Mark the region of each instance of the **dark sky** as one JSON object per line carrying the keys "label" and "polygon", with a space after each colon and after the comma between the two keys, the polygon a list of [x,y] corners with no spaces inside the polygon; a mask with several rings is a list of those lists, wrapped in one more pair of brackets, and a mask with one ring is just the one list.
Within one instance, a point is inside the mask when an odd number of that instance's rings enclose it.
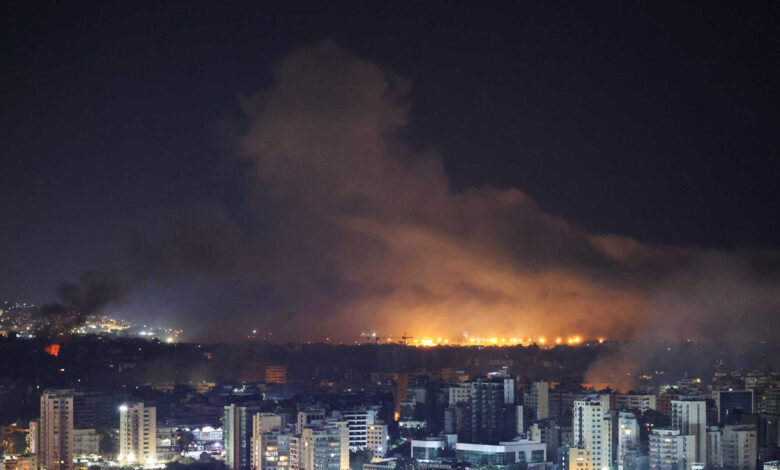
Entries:
{"label": "dark sky", "polygon": [[403,138],[413,149],[437,151],[456,192],[471,187],[520,188],[544,210],[595,234],[620,234],[650,245],[686,246],[719,250],[780,248],[780,198],[776,193],[780,172],[780,5],[776,2],[509,2],[267,2],[6,2],[0,6],[0,148],[0,295],[10,299],[40,301],[52,298],[55,284],[91,267],[122,233],[178,207],[213,202],[233,215],[246,206],[243,176],[220,156],[229,151],[219,123],[241,121],[240,97],[272,86],[274,67],[296,49],[330,38],[353,55],[409,80],[411,115]]}

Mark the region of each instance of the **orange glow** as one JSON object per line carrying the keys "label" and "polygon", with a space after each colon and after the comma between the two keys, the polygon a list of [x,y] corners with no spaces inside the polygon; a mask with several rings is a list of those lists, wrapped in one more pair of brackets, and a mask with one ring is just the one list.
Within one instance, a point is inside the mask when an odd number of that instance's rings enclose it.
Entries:
{"label": "orange glow", "polygon": [[55,343],[50,345],[49,345],[44,348],[45,352],[46,352],[51,355],[57,357],[59,354],[60,349],[60,345]]}
{"label": "orange glow", "polygon": [[[526,338],[520,337],[505,337],[489,336],[485,337],[475,336],[457,339],[452,342],[446,336],[440,335],[417,335],[417,339],[410,339],[407,345],[417,347],[454,346],[494,346],[499,347],[503,346],[530,345],[535,344],[542,347],[551,347],[554,345],[567,344],[572,346],[582,344],[586,339],[579,335],[573,335],[565,338],[559,337],[548,339],[548,336],[534,336]],[[607,340],[603,337],[588,340],[602,343]],[[386,342],[394,342],[390,337],[385,337]]]}
{"label": "orange glow", "polygon": [[400,417],[400,412],[396,411],[394,414],[394,421],[399,421]]}

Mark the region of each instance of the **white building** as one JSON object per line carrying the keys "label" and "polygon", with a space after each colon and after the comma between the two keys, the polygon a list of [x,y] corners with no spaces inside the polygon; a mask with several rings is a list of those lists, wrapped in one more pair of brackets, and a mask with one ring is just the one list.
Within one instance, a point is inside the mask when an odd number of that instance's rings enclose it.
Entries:
{"label": "white building", "polygon": [[534,410],[535,419],[544,419],[550,417],[550,399],[549,395],[550,391],[550,386],[549,382],[534,382],[529,391],[525,396],[525,405]]}
{"label": "white building", "polygon": [[577,457],[587,458],[587,462],[580,462],[593,469],[609,468],[612,463],[612,431],[611,418],[609,412],[609,395],[591,395],[581,400],[574,401],[573,414],[573,447],[586,451]]}
{"label": "white building", "polygon": [[693,462],[707,463],[707,434],[706,411],[706,402],[703,400],[671,400],[671,424],[672,428],[680,430],[681,435],[694,435],[696,440],[695,447],[695,453],[691,457]]}
{"label": "white building", "polygon": [[515,425],[516,423],[515,432],[517,436],[522,435],[525,431],[525,412],[524,405],[515,405]]}
{"label": "white building", "polygon": [[291,436],[287,434],[277,431],[268,431],[261,434],[253,436],[252,468],[256,470],[286,470],[290,468],[290,444]]}
{"label": "white building", "polygon": [[723,429],[722,446],[723,452],[723,467],[731,470],[755,470],[757,458],[757,435],[755,426],[743,425],[737,426],[725,426]]}
{"label": "white building", "polygon": [[696,442],[696,437],[692,435],[684,435],[677,429],[654,429],[649,437],[649,466],[651,470],[693,470]]}
{"label": "white building", "polygon": [[42,470],[71,470],[73,466],[73,390],[45,390],[41,397],[39,457],[38,462]]}
{"label": "white building", "polygon": [[501,442],[497,445],[462,443],[456,443],[456,458],[458,462],[467,463],[470,468],[477,468],[492,465],[506,465],[524,462],[532,466],[532,464],[543,464],[546,460],[546,445],[540,441],[522,440]]}
{"label": "white building", "polygon": [[156,420],[156,407],[147,407],[142,403],[133,404],[120,406],[119,461],[125,463],[153,464],[157,461],[156,445],[157,441]]}
{"label": "white building", "polygon": [[75,457],[84,457],[99,454],[99,437],[97,434],[95,429],[74,429],[73,434],[73,453]]}
{"label": "white building", "polygon": [[361,410],[352,410],[338,412],[342,420],[346,421],[349,432],[349,447],[351,451],[355,451],[366,448],[367,444],[367,429],[369,425],[373,425],[376,420],[376,410],[363,409]]}
{"label": "white building", "polygon": [[28,445],[30,454],[37,455],[39,452],[40,428],[39,421],[33,421],[35,420],[29,422],[29,436]]}
{"label": "white building", "polygon": [[617,421],[618,427],[617,434],[617,450],[616,457],[619,469],[623,468],[624,457],[630,452],[639,449],[639,425],[636,417],[634,413],[624,412],[619,412]]}
{"label": "white building", "polygon": [[712,469],[718,469],[723,468],[722,430],[716,426],[709,426],[707,433],[707,457],[708,467]]}
{"label": "white building", "polygon": [[305,426],[315,426],[323,424],[325,421],[326,415],[326,411],[322,409],[309,409],[304,411],[299,411],[297,415],[297,427],[296,429],[298,434],[302,434]]}
{"label": "white building", "polygon": [[366,437],[366,448],[371,452],[372,458],[383,458],[388,450],[388,443],[389,437],[388,432],[388,428],[386,424],[372,424],[367,426]]}
{"label": "white building", "polygon": [[471,400],[471,388],[470,383],[466,382],[462,382],[455,386],[449,387],[448,392],[449,405],[452,406],[459,403],[469,403]]}
{"label": "white building", "polygon": [[290,438],[290,467],[295,470],[349,470],[349,446],[348,429],[345,422],[339,422],[316,426],[310,426],[304,427],[300,437]]}
{"label": "white building", "polygon": [[651,410],[656,410],[656,395],[644,394],[628,393],[630,394],[615,394],[613,398],[614,400],[614,408],[618,410],[624,409],[637,411],[641,414]]}
{"label": "white building", "polygon": [[258,469],[269,467],[275,467],[279,457],[285,457],[285,466],[287,466],[289,457],[289,440],[281,439],[281,447],[286,447],[286,454],[284,450],[278,455],[274,454],[276,445],[272,443],[280,439],[273,436],[264,438],[263,435],[269,433],[278,433],[282,431],[282,415],[271,413],[257,413],[252,416],[251,450],[250,454],[251,468]]}

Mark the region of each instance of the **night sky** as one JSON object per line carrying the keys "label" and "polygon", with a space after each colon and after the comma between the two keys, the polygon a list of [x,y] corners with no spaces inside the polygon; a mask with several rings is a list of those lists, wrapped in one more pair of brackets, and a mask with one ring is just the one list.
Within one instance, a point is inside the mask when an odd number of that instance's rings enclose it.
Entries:
{"label": "night sky", "polygon": [[298,339],[323,333],[348,338],[366,329],[423,334],[491,329],[488,324],[535,334],[667,335],[671,317],[683,335],[715,335],[725,327],[747,337],[777,331],[780,308],[780,154],[780,3],[620,2],[330,2],[262,4],[258,2],[4,2],[0,8],[0,143],[0,298],[40,303],[55,300],[57,286],[93,269],[123,279],[107,309],[132,318],[188,325],[199,335],[230,338],[256,325]]}

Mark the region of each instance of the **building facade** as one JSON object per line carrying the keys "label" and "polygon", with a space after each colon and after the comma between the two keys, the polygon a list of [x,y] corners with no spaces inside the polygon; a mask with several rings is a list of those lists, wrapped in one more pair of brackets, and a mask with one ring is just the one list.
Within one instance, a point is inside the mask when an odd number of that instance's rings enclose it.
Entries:
{"label": "building facade", "polygon": [[46,390],[41,397],[39,455],[38,463],[42,470],[71,470],[73,466],[73,390]]}
{"label": "building facade", "polygon": [[157,440],[156,417],[156,408],[146,406],[142,403],[120,405],[119,461],[123,463],[154,464],[157,460],[157,453],[156,448]]}
{"label": "building facade", "polygon": [[740,425],[736,426],[725,426],[723,429],[722,446],[723,458],[723,468],[731,470],[755,470],[757,459],[757,435],[755,426],[745,425]]}
{"label": "building facade", "polygon": [[[588,457],[588,468],[600,469],[611,466],[612,460],[612,432],[611,417],[609,413],[609,395],[591,395],[581,400],[574,401],[572,430],[573,434],[573,447],[585,451],[578,454],[577,458]],[[582,463],[582,460],[574,463]]]}
{"label": "building facade", "polygon": [[694,462],[693,457],[695,454],[696,438],[692,435],[684,435],[677,429],[654,429],[649,437],[649,466],[650,470],[692,470]]}
{"label": "building facade", "polygon": [[694,453],[691,457],[693,462],[697,462],[706,464],[707,454],[707,433],[706,410],[706,404],[705,400],[691,399],[683,400],[671,400],[671,427],[679,430],[681,435],[693,435],[695,439]]}

